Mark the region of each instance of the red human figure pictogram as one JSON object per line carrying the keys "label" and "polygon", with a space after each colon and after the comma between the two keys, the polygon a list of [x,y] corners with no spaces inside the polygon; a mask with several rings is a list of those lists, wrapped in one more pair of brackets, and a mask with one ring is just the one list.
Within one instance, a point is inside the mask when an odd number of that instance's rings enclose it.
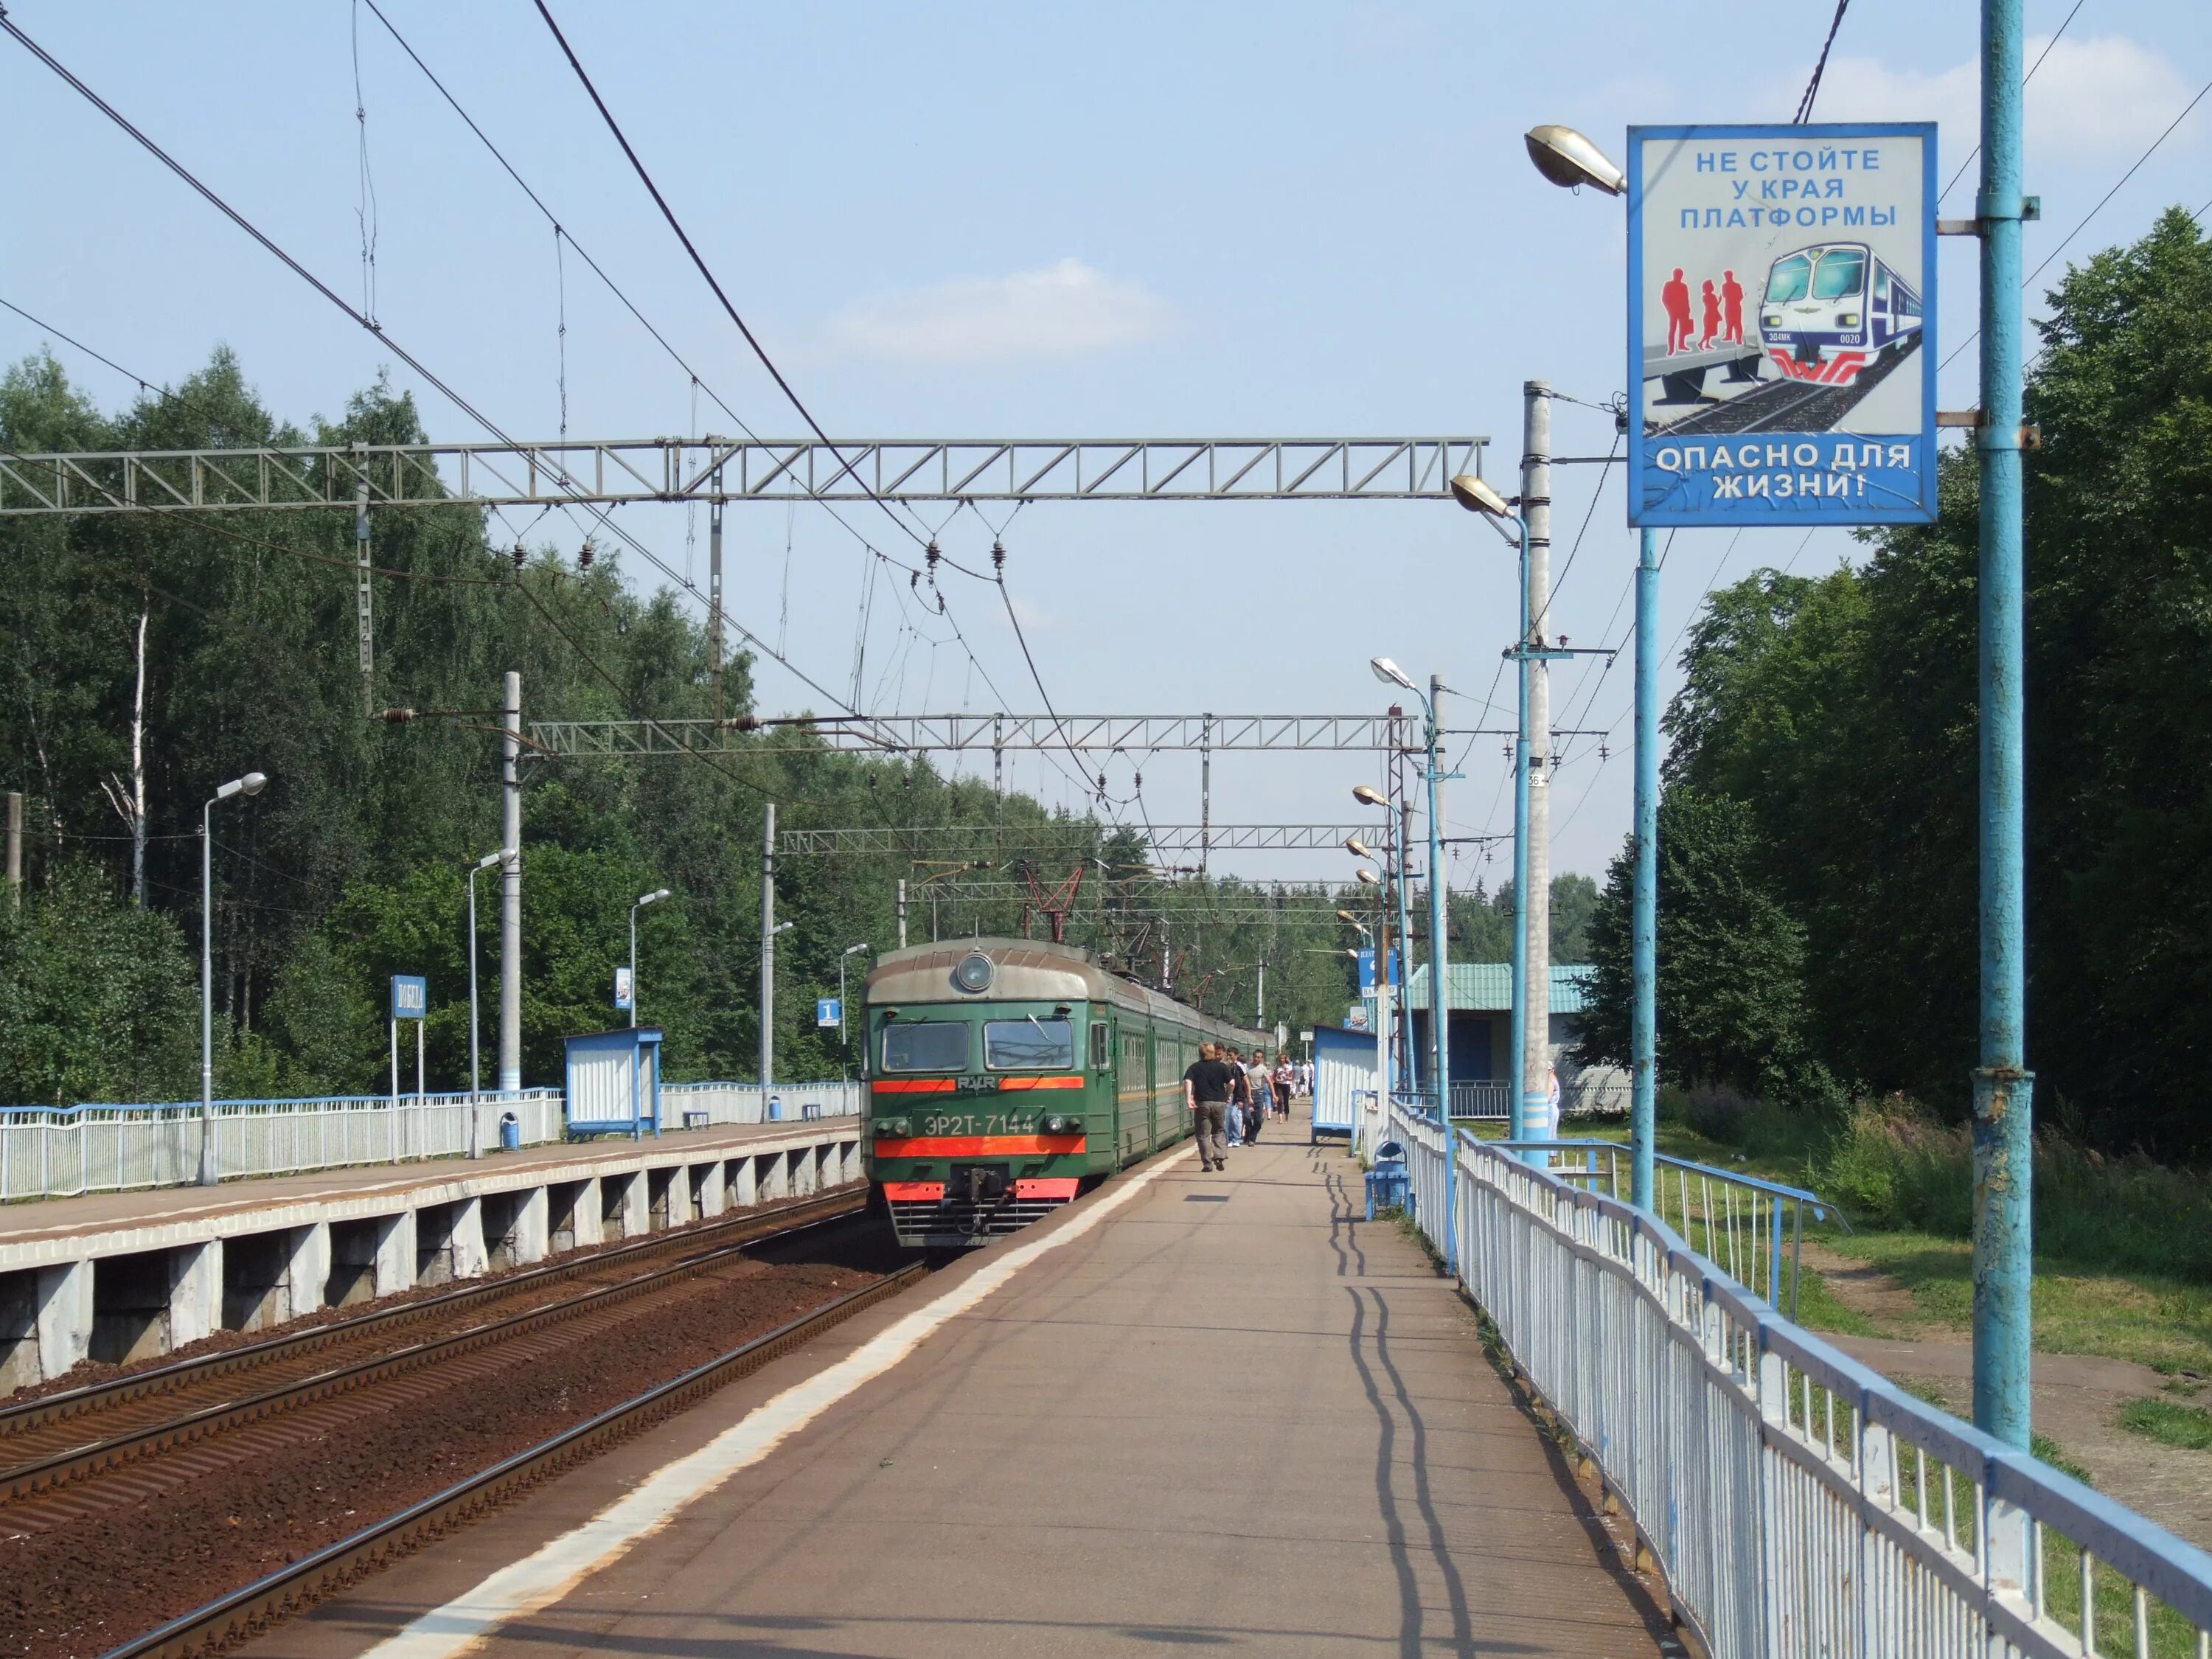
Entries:
{"label": "red human figure pictogram", "polygon": [[1724,271],[1721,293],[1724,319],[1723,339],[1729,343],[1742,344],[1744,341],[1742,304],[1745,292],[1732,270]]}
{"label": "red human figure pictogram", "polygon": [[1687,347],[1693,331],[1690,293],[1682,269],[1674,269],[1671,279],[1662,285],[1662,299],[1668,320],[1668,355],[1671,356]]}
{"label": "red human figure pictogram", "polygon": [[1712,282],[1708,278],[1702,284],[1703,333],[1698,342],[1698,349],[1712,349],[1721,325],[1721,303]]}

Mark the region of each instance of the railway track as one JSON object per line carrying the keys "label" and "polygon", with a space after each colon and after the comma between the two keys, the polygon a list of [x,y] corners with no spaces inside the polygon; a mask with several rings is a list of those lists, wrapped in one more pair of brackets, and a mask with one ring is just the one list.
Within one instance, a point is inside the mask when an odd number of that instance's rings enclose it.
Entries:
{"label": "railway track", "polygon": [[1917,337],[1898,351],[1884,353],[1845,384],[1834,385],[1786,380],[1771,382],[1654,429],[1652,436],[1740,435],[1774,432],[1826,431],[1833,428],[1847,412],[1912,355],[1918,343]]}
{"label": "railway track", "polygon": [[180,1659],[221,1651],[374,1571],[387,1561],[496,1505],[525,1489],[677,1413],[727,1383],[738,1380],[878,1301],[896,1295],[927,1275],[926,1265],[915,1262],[729,1351],[302,1559],[110,1650],[102,1659]]}
{"label": "railway track", "polygon": [[[422,1372],[447,1387],[458,1364],[465,1379],[469,1358],[537,1340],[569,1340],[638,1311],[629,1304],[671,1292],[759,1243],[860,1213],[861,1196],[839,1192],[734,1218],[726,1224],[649,1239],[408,1304],[44,1397],[0,1412],[0,1528],[36,1532],[189,1479],[322,1426],[288,1423],[294,1417],[333,1419],[332,1401]],[[414,1342],[393,1339],[480,1310],[496,1316]],[[198,1449],[158,1473],[122,1471],[188,1449]],[[219,1452],[207,1443],[252,1431]]]}

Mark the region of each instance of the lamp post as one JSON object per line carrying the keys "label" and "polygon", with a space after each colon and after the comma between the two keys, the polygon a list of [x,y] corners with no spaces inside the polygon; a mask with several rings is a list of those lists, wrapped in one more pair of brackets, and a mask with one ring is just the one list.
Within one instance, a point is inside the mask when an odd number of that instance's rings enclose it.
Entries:
{"label": "lamp post", "polygon": [[240,778],[223,783],[204,805],[202,833],[203,853],[202,1056],[201,1139],[198,1184],[213,1187],[219,1181],[212,1123],[211,915],[212,910],[211,849],[211,807],[235,795],[254,796],[262,791],[267,781],[264,774],[252,770]]}
{"label": "lamp post", "polygon": [[629,908],[629,930],[630,1026],[635,1029],[638,1024],[639,984],[637,972],[636,918],[638,910],[670,896],[671,890],[662,888],[640,896]]}
{"label": "lamp post", "polygon": [[[1441,830],[1442,783],[1438,757],[1440,715],[1437,702],[1443,689],[1440,678],[1432,674],[1425,696],[1389,658],[1376,657],[1370,665],[1378,678],[1407,690],[1421,701],[1425,718],[1426,760],[1431,1041],[1431,1060],[1440,1121],[1449,1130],[1448,1003],[1445,978],[1448,970],[1447,894]],[[1401,884],[1405,878],[1401,856]]]}
{"label": "lamp post", "polygon": [[849,1082],[849,1044],[847,1035],[846,995],[846,959],[856,954],[869,951],[872,947],[866,942],[860,942],[847,947],[839,958],[839,977],[838,1024],[841,1048],[845,1063],[843,1069],[846,1080]]}
{"label": "lamp post", "polygon": [[1510,654],[1516,661],[1519,689],[1515,750],[1514,873],[1516,916],[1512,957],[1510,1139],[1528,1139],[1527,1086],[1529,989],[1529,764],[1530,730],[1529,681],[1532,657],[1528,642],[1530,617],[1528,578],[1530,530],[1527,515],[1512,511],[1516,503],[1502,496],[1485,480],[1471,473],[1452,477],[1449,486],[1461,506],[1510,528],[1518,545],[1522,575],[1519,639]]}
{"label": "lamp post", "polygon": [[467,1155],[471,1160],[480,1155],[477,1110],[480,1097],[477,904],[475,882],[477,873],[501,863],[505,856],[503,850],[488,854],[472,865],[467,874],[467,922],[470,1000],[469,1050],[470,1054],[470,1103]]}
{"label": "lamp post", "polygon": [[1409,835],[1407,815],[1376,789],[1363,784],[1352,788],[1354,800],[1389,814],[1389,828],[1387,854],[1368,854],[1392,874],[1384,903],[1386,913],[1395,906],[1398,943],[1395,968],[1386,937],[1382,969],[1392,986],[1398,1029],[1395,1038],[1399,1073],[1409,1077],[1413,1068],[1409,1012],[1405,976],[1411,931],[1406,873],[1405,846]]}
{"label": "lamp post", "polygon": [[[1656,531],[1642,529],[1636,575],[1632,947],[1631,1071],[1632,1074],[1632,1200],[1638,1207],[1650,1209],[1653,1198],[1656,1106],[1656,822],[1659,755],[1659,573]],[[1531,160],[1545,178],[1565,188],[1588,185],[1614,198],[1626,191],[1626,175],[1589,139],[1570,127],[1542,125],[1525,135]]]}

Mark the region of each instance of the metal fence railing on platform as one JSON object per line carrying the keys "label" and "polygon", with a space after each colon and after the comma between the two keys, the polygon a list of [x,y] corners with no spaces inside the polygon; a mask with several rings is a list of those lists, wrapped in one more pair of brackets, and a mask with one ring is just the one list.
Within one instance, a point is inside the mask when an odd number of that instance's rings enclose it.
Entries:
{"label": "metal fence railing on platform", "polygon": [[[221,1178],[296,1174],[347,1166],[465,1156],[500,1146],[501,1120],[513,1114],[520,1146],[556,1143],[567,1133],[563,1092],[556,1088],[483,1093],[473,1103],[467,1093],[216,1101],[210,1115],[216,1171]],[[196,1103],[0,1108],[0,1202],[187,1185],[198,1179],[204,1133],[201,1106]],[[664,1127],[682,1127],[687,1110],[703,1126],[767,1122],[772,1099],[788,1120],[851,1115],[859,1110],[860,1085],[834,1080],[771,1085],[728,1083],[666,1084],[661,1089]]]}
{"label": "metal fence railing on platform", "polygon": [[[2212,1557],[2045,1464],[1922,1401],[1784,1316],[1668,1222],[1617,1197],[1612,1169],[1585,1146],[1511,1149],[1383,1102],[1373,1132],[1407,1148],[1413,1220],[1492,1322],[1516,1367],[1591,1457],[1666,1577],[1676,1607],[1715,1658],[1903,1653],[1945,1659],[2133,1653],[2141,1659],[2203,1659],[2212,1648]],[[1674,1191],[1708,1242],[1724,1243],[1734,1224],[1724,1170],[1709,1192],[1684,1181],[1677,1170]],[[1546,1167],[1547,1151],[1581,1167]]]}

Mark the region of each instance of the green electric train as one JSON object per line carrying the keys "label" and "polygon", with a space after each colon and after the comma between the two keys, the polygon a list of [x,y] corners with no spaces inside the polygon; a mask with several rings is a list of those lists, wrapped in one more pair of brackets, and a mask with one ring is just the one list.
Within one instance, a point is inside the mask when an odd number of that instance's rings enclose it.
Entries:
{"label": "green electric train", "polygon": [[1026,939],[983,938],[901,949],[881,957],[866,977],[864,996],[868,1103],[865,1139],[866,1174],[902,1244],[915,1247],[975,1246],[1035,1222],[1102,1178],[1189,1134],[1181,1077],[1204,1041],[1219,1041],[1249,1054],[1266,1036],[1218,1019],[1103,969],[1084,948]]}

